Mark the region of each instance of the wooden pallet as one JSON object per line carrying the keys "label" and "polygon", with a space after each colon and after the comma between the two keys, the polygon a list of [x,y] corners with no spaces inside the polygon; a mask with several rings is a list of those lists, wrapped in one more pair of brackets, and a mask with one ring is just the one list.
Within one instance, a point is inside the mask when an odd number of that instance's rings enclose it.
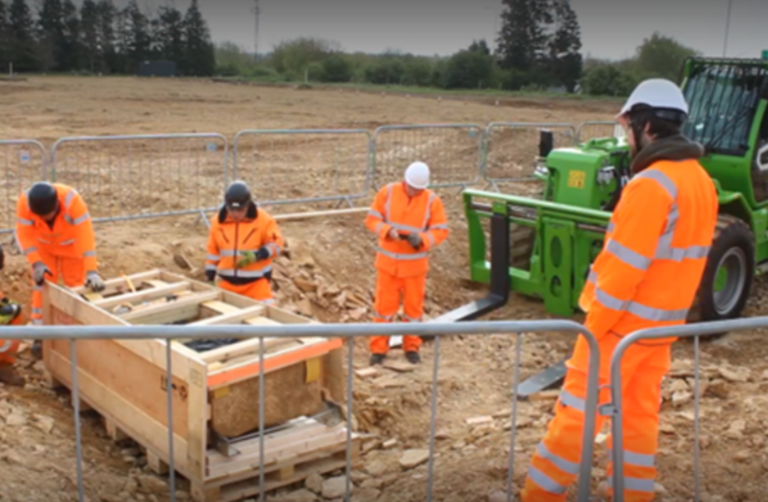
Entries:
{"label": "wooden pallet", "polygon": [[[259,429],[259,339],[246,339],[221,347],[198,351],[191,348],[190,339],[171,342],[174,457],[176,470],[190,480],[201,501],[217,500],[210,493],[216,486],[223,495],[229,484],[252,479],[254,469],[251,461],[227,462],[226,483],[222,482],[216,444],[222,436],[230,441]],[[47,324],[86,325],[155,325],[159,324],[218,325],[232,324],[277,325],[317,322],[206,284],[160,270],[107,279],[107,288],[99,295],[90,294],[85,288],[68,289],[49,283],[44,287],[44,318]],[[82,401],[105,417],[106,428],[132,438],[146,449],[151,462],[159,466],[168,464],[166,341],[162,340],[120,340],[101,339],[76,342],[79,390]],[[310,338],[264,338],[265,428],[270,429],[302,416],[313,416],[325,409],[328,402],[342,404],[346,395],[341,339]],[[53,340],[42,343],[45,366],[53,380],[71,388],[70,341]],[[304,466],[304,459],[299,457],[292,465]],[[313,433],[304,443],[315,445]],[[316,445],[321,450],[330,446]]]}

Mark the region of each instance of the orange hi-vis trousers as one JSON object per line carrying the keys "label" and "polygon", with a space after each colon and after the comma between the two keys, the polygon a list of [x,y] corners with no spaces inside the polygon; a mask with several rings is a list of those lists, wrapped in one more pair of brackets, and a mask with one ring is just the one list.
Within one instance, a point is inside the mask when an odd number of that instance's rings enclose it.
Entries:
{"label": "orange hi-vis trousers", "polygon": [[[375,312],[374,321],[380,323],[391,322],[399,310],[402,300],[404,311],[403,322],[421,322],[423,314],[423,306],[426,287],[427,274],[409,277],[399,278],[378,269],[374,308]],[[372,336],[370,342],[370,351],[374,354],[386,354],[389,349],[389,336]],[[403,351],[408,352],[418,352],[422,343],[420,336],[406,335],[403,338]]]}
{"label": "orange hi-vis trousers", "polygon": [[[625,502],[649,502],[654,499],[655,457],[658,447],[659,415],[662,379],[670,367],[671,349],[669,344],[655,346],[634,344],[623,354],[621,371],[623,420],[624,498]],[[555,407],[555,416],[533,456],[521,495],[522,502],[565,502],[567,489],[577,478],[581,459],[587,374],[585,365],[576,365],[571,362],[587,353],[586,340],[579,336],[573,359],[569,362],[562,393]],[[609,333],[599,340],[600,356],[600,389],[597,406],[610,402],[610,389],[606,386],[609,381],[611,356],[620,339],[617,335]],[[613,496],[612,485],[613,464],[610,460],[607,471],[609,497]],[[608,417],[597,414],[595,434],[600,431]],[[612,438],[609,434],[606,444],[610,454],[613,444]]]}
{"label": "orange hi-vis trousers", "polygon": [[[54,283],[58,283],[61,277],[65,286],[72,288],[83,286],[86,281],[86,272],[83,259],[58,256],[46,251],[45,247],[40,247],[39,252],[42,259],[46,266],[51,270],[52,276],[45,275],[46,280]],[[37,286],[33,284],[31,313],[30,320],[37,325],[42,324],[43,309],[42,286]]]}
{"label": "orange hi-vis trousers", "polygon": [[217,286],[232,293],[239,294],[268,305],[274,304],[273,296],[270,283],[266,278],[262,278],[251,283],[240,285],[235,285],[225,280],[220,280],[217,282]]}
{"label": "orange hi-vis trousers", "polygon": [[[14,364],[15,360],[15,356],[18,350],[20,343],[19,339],[4,339],[0,338],[0,365]],[[22,325],[23,323],[21,314],[11,322],[11,325]]]}

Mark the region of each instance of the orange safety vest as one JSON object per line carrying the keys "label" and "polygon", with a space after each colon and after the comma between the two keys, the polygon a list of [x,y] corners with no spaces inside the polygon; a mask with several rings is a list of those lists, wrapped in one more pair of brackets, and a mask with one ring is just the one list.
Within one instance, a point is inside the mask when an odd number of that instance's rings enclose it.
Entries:
{"label": "orange safety vest", "polygon": [[20,245],[30,264],[43,260],[38,250],[42,249],[47,253],[61,257],[83,259],[85,272],[97,271],[95,236],[87,205],[74,188],[62,184],[53,184],[58,196],[59,210],[51,225],[30,210],[26,192],[22,193],[17,203],[17,233]]}
{"label": "orange safety vest", "polygon": [[[579,301],[581,308],[588,313],[585,325],[598,339],[610,332],[621,337],[641,329],[684,324],[699,287],[715,232],[719,206],[715,185],[697,160],[680,161],[660,160],[634,176],[625,188],[610,221],[603,248],[593,265]],[[671,343],[677,338],[666,338],[652,343]]]}
{"label": "orange safety vest", "polygon": [[[375,262],[376,268],[397,277],[412,277],[426,274],[429,268],[428,255],[430,250],[446,239],[449,233],[446,215],[441,199],[431,190],[423,190],[418,196],[411,198],[406,192],[404,182],[388,184],[378,192],[365,220],[366,227],[378,236],[379,247]],[[404,235],[416,232],[421,235],[422,245],[417,251],[405,240],[391,240],[388,235],[392,227]]]}
{"label": "orange safety vest", "polygon": [[[236,223],[230,218],[226,207],[222,207],[217,217],[211,223],[207,248],[206,270],[215,270],[220,278],[232,284],[239,285],[251,283],[262,278],[271,278],[273,259],[279,254],[285,243],[275,220],[269,213],[252,203],[249,208],[244,221]],[[237,262],[243,257],[242,252],[246,251],[257,252],[264,245],[270,252],[269,258],[252,263],[242,268],[237,269]]]}

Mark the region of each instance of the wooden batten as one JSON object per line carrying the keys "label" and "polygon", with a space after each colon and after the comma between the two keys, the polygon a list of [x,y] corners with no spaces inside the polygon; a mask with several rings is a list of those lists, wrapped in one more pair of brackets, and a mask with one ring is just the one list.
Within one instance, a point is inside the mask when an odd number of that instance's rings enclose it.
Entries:
{"label": "wooden batten", "polygon": [[186,281],[176,283],[168,284],[161,286],[157,286],[147,290],[139,291],[135,293],[126,293],[115,297],[107,298],[91,302],[94,305],[102,309],[108,310],[116,306],[123,304],[132,304],[147,301],[155,300],[164,296],[187,290],[190,288],[190,283]]}

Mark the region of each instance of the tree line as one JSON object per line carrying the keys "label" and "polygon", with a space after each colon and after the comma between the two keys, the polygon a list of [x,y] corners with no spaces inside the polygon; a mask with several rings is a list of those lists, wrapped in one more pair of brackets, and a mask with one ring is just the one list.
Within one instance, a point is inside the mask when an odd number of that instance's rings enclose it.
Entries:
{"label": "tree line", "polygon": [[163,60],[176,62],[180,75],[197,76],[240,76],[275,82],[296,82],[347,83],[457,89],[494,89],[516,91],[556,90],[597,95],[626,96],[643,77],[658,76],[678,81],[683,59],[698,53],[671,38],[655,33],[638,47],[635,56],[622,61],[603,61],[583,57],[579,21],[568,0],[503,0],[500,29],[493,48],[484,40],[478,40],[448,57],[433,57],[393,52],[374,54],[345,52],[335,41],[303,37],[279,43],[267,54],[253,56],[231,43],[213,45],[206,21],[200,11],[197,0],[183,13],[171,5],[165,5],[150,13],[142,11],[135,0],[130,0],[125,8],[118,9],[111,0],[84,0],[79,10],[72,0],[39,0],[39,7],[34,13],[26,0],[0,0],[0,72],[12,64],[16,72],[67,72],[99,74],[136,74],[140,62]]}
{"label": "tree line", "polygon": [[0,71],[5,71],[12,64],[15,72],[68,72],[100,74],[136,74],[142,61],[165,60],[176,62],[179,74],[194,76],[213,75],[216,67],[214,47],[207,24],[199,9],[198,0],[193,0],[185,14],[167,4],[151,14],[142,11],[135,0],[130,0],[125,8],[118,9],[111,0],[84,0],[80,9],[70,0],[41,0],[39,10],[34,11],[25,0],[0,0]]}

